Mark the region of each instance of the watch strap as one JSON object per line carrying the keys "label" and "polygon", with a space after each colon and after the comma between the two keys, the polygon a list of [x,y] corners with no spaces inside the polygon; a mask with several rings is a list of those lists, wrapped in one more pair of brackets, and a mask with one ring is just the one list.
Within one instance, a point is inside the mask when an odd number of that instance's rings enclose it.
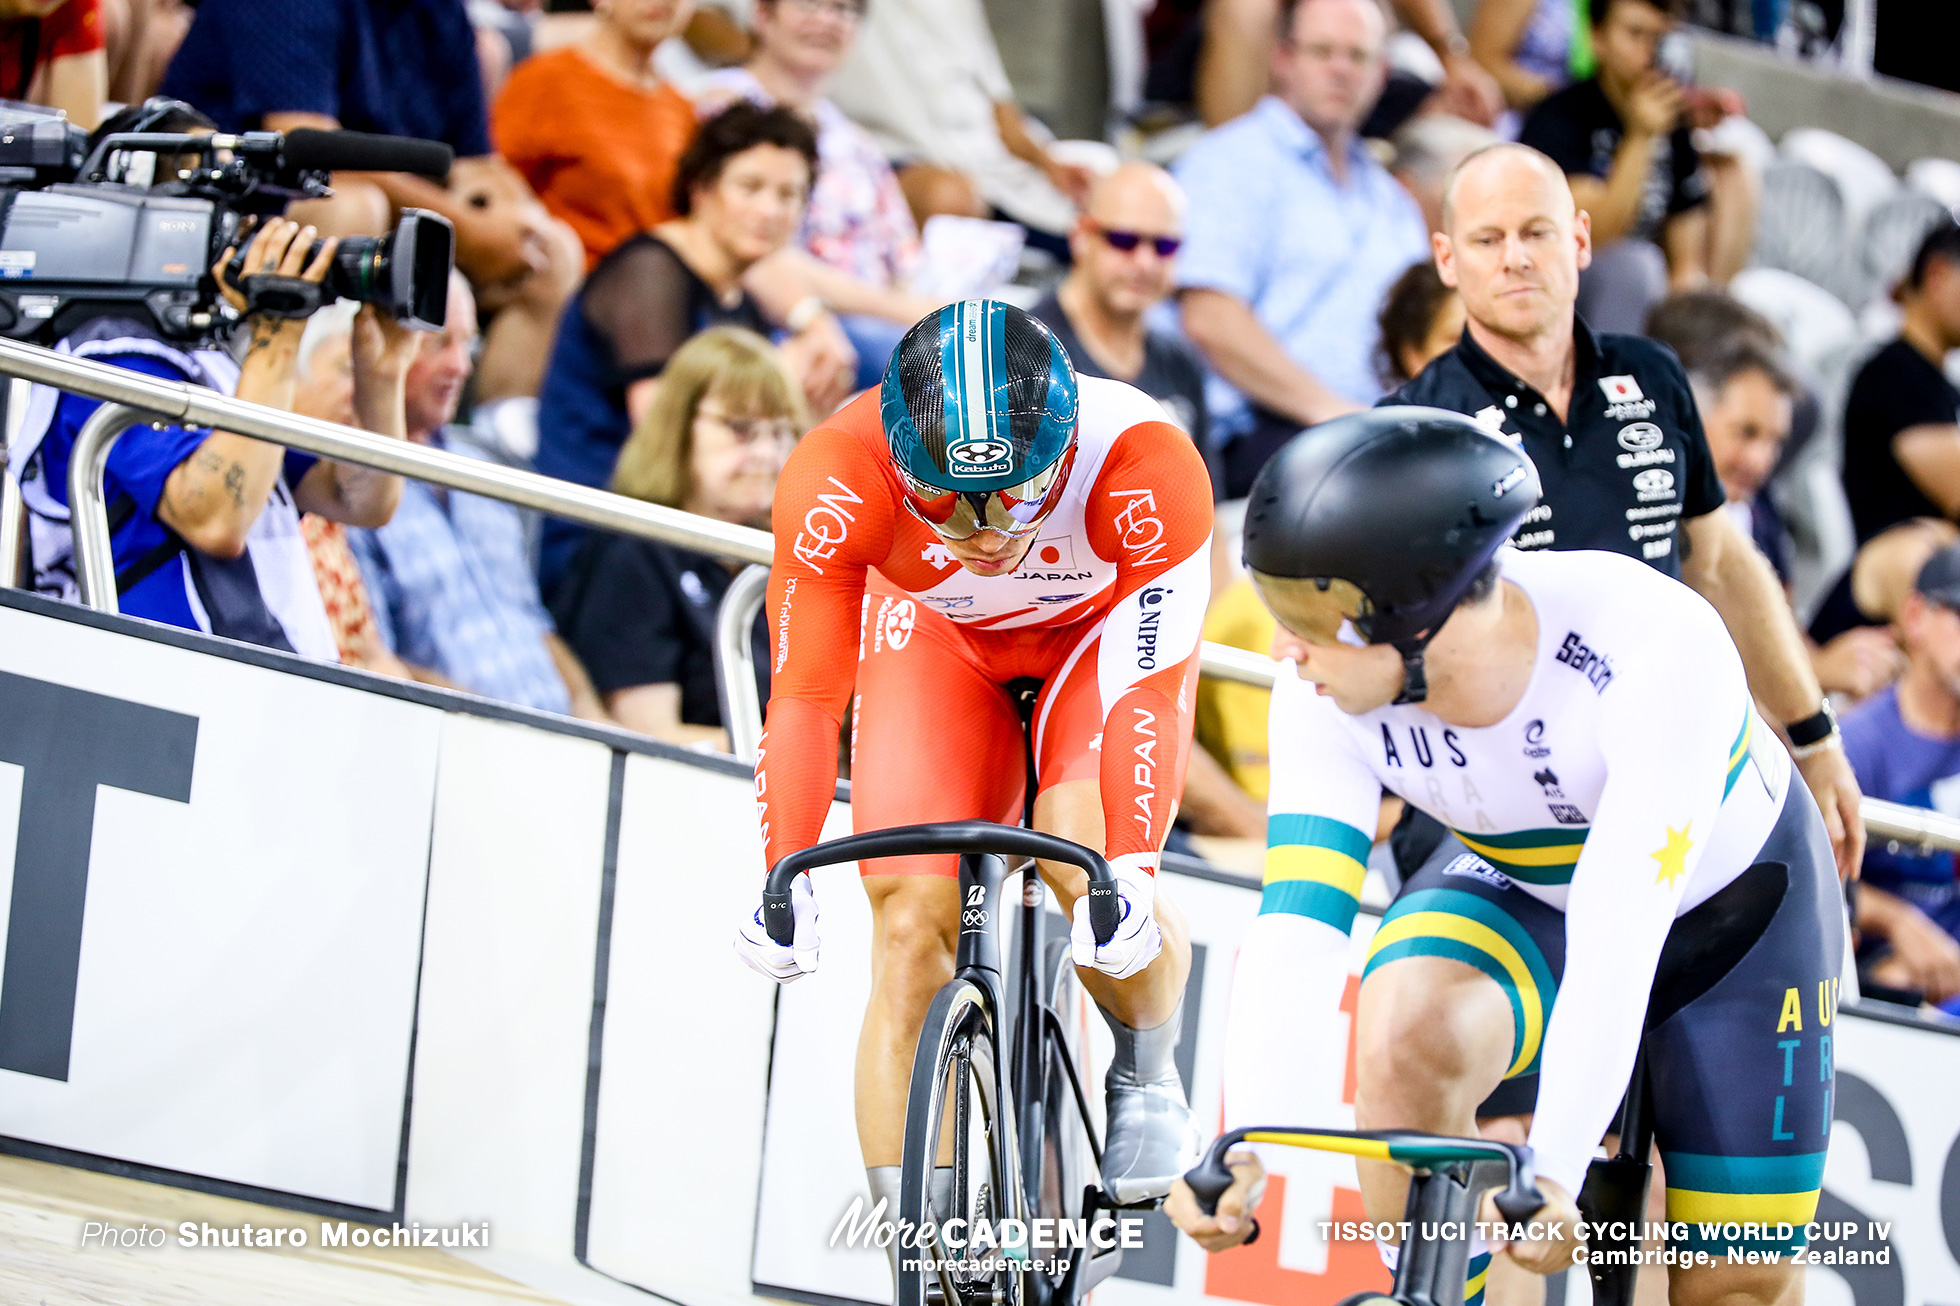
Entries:
{"label": "watch strap", "polygon": [[1823,741],[1839,731],[1835,714],[1827,697],[1823,701],[1818,711],[1810,716],[1787,725],[1786,732],[1793,747],[1798,748],[1807,747]]}

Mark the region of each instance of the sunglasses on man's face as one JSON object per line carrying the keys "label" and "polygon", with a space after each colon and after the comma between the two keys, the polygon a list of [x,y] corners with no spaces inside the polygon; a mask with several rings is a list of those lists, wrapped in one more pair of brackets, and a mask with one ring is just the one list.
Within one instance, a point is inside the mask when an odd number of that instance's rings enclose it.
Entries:
{"label": "sunglasses on man's face", "polygon": [[1168,236],[1149,236],[1141,233],[1098,226],[1097,230],[1101,238],[1114,249],[1126,253],[1134,252],[1141,244],[1148,243],[1159,257],[1168,259],[1174,256],[1182,244],[1181,238]]}

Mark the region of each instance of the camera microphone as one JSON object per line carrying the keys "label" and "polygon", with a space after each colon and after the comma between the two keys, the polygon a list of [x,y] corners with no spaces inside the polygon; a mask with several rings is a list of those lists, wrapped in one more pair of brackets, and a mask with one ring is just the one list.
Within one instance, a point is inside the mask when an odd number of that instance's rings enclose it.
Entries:
{"label": "camera microphone", "polygon": [[282,154],[287,166],[301,170],[401,172],[439,178],[447,175],[454,160],[454,150],[446,144],[429,140],[338,130],[298,128],[285,133]]}

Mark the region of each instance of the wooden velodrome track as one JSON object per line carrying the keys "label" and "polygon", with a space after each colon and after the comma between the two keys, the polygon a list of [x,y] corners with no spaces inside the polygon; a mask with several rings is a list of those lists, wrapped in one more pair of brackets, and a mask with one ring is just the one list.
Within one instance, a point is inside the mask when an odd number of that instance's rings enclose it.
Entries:
{"label": "wooden velodrome track", "polygon": [[[0,1157],[0,1304],[7,1306],[392,1306],[508,1306],[562,1302],[442,1251],[430,1249],[322,1249],[316,1217],[158,1185],[11,1157]],[[305,1249],[183,1248],[176,1244],[176,1226],[183,1221],[307,1230]],[[83,1248],[82,1229],[87,1221],[166,1229],[166,1246],[140,1249]]]}

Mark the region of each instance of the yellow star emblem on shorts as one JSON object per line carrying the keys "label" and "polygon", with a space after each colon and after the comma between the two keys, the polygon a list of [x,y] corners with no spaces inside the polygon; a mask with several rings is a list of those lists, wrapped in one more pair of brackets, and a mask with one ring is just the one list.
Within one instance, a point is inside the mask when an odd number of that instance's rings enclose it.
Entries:
{"label": "yellow star emblem on shorts", "polygon": [[1667,826],[1667,838],[1664,846],[1649,855],[1660,865],[1655,882],[1672,888],[1675,880],[1685,872],[1685,859],[1693,844],[1688,835],[1692,822],[1678,830],[1671,826]]}

